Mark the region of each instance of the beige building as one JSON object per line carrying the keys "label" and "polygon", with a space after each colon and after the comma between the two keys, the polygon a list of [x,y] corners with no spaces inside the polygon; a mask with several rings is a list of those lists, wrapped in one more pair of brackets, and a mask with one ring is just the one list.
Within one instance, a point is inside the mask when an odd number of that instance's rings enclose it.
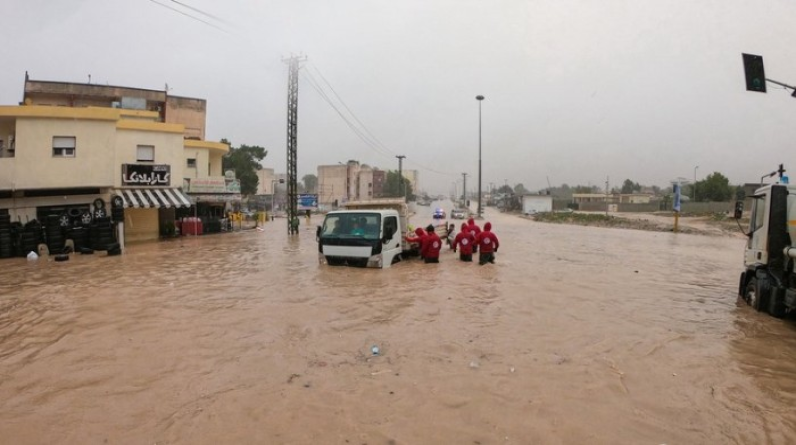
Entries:
{"label": "beige building", "polygon": [[609,194],[602,194],[588,193],[580,194],[576,193],[572,195],[573,203],[589,203],[593,202],[604,203],[614,203],[618,202],[618,196],[613,195]]}
{"label": "beige building", "polygon": [[[174,223],[178,209],[186,209],[195,204],[191,213],[195,214],[206,197],[208,204],[224,203],[240,193],[238,183],[222,171],[222,157],[230,150],[226,144],[200,140],[205,136],[205,100],[169,96],[163,91],[58,82],[31,81],[26,75],[23,106],[0,106],[0,214],[9,214],[12,221],[44,220],[53,215],[60,216],[65,231],[71,225],[88,224],[88,220],[114,215],[114,222],[120,222],[119,241],[157,240],[166,225]],[[111,202],[119,204],[114,212]]]}
{"label": "beige building", "polygon": [[322,210],[328,210],[349,201],[361,201],[381,198],[384,183],[386,179],[386,172],[375,167],[352,160],[345,164],[318,166],[317,172],[318,184],[319,205]]}
{"label": "beige building", "polygon": [[92,107],[132,109],[157,112],[159,122],[181,124],[184,128],[183,133],[187,139],[205,140],[206,110],[206,101],[202,99],[173,96],[169,95],[166,86],[164,90],[158,90],[91,84],[49,81],[31,80],[26,72],[23,100],[23,104],[79,108]]}
{"label": "beige building", "polygon": [[183,168],[183,129],[181,125],[157,122],[158,116],[156,112],[107,108],[75,108],[44,106],[0,106],[0,130],[12,144],[4,141],[0,156],[0,212],[8,213],[13,221],[45,220],[49,215],[71,216],[72,220],[62,222],[64,227],[77,224],[74,219],[88,213],[95,219],[111,214],[108,204],[114,194],[120,196],[124,206],[125,237],[127,241],[158,239],[160,222],[170,219],[174,221],[174,209],[191,205],[178,187],[182,184]]}
{"label": "beige building", "polygon": [[258,185],[256,195],[272,195],[277,182],[279,178],[276,177],[275,172],[273,168],[263,168],[257,171]]}
{"label": "beige building", "polygon": [[403,177],[409,181],[414,192],[417,193],[420,191],[419,178],[419,172],[416,170],[402,170]]}
{"label": "beige building", "polygon": [[348,187],[351,181],[349,179],[350,163],[344,165],[340,164],[336,165],[317,166],[317,170],[319,203],[319,207],[324,210],[328,210],[347,201],[350,195]]}

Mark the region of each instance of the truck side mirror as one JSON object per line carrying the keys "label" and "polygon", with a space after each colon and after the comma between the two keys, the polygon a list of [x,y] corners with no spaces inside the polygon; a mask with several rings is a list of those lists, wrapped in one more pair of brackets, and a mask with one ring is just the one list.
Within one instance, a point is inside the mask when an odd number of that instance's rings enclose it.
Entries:
{"label": "truck side mirror", "polygon": [[744,205],[742,200],[739,200],[735,202],[734,219],[738,220],[741,219],[743,213],[743,209]]}
{"label": "truck side mirror", "polygon": [[317,226],[316,233],[316,241],[318,241],[321,235],[322,230],[321,226]]}

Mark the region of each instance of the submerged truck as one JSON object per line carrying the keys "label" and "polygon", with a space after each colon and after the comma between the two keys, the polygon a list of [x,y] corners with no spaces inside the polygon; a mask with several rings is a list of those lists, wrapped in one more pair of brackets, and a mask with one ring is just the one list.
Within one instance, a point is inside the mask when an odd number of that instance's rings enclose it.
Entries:
{"label": "submerged truck", "polygon": [[327,213],[322,226],[317,227],[316,237],[318,244],[319,260],[321,264],[382,268],[388,268],[402,259],[403,255],[411,252],[415,246],[410,245],[404,237],[408,229],[409,209],[404,199],[378,199],[378,200],[350,202],[344,205],[345,209]]}
{"label": "submerged truck", "polygon": [[[796,261],[796,248],[793,243],[796,238],[796,186],[788,184],[787,177],[783,176],[784,170],[780,165],[780,183],[770,184],[757,189],[752,197],[751,213],[744,258],[745,270],[741,273],[738,291],[739,297],[758,311],[766,312],[779,318],[796,309],[796,274],[793,266]],[[735,216],[739,220],[743,209],[742,202],[736,203]]]}

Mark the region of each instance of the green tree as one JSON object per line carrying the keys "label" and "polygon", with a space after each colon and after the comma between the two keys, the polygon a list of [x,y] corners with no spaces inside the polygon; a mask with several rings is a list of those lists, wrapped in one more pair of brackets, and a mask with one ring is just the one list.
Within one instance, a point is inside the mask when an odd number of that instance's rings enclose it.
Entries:
{"label": "green tree", "polygon": [[382,196],[387,197],[400,197],[404,196],[404,190],[408,201],[411,201],[415,199],[411,182],[405,178],[403,178],[403,184],[401,184],[400,177],[397,171],[387,170],[385,180],[382,189]]}
{"label": "green tree", "polygon": [[520,184],[515,185],[514,189],[514,193],[518,195],[528,194],[529,193],[527,189],[526,190],[524,186],[522,183],[518,183]]}
{"label": "green tree", "polygon": [[306,193],[317,193],[317,176],[312,174],[306,174],[302,179]]}
{"label": "green tree", "polygon": [[620,191],[622,194],[631,194],[633,193],[641,190],[641,186],[637,183],[630,180],[631,179],[626,179],[623,183],[623,184]]}
{"label": "green tree", "polygon": [[580,194],[587,194],[604,193],[595,186],[588,186],[578,185],[573,188],[573,193]]}
{"label": "green tree", "polygon": [[725,176],[718,172],[714,172],[702,180],[696,183],[696,201],[708,201],[721,202],[728,201],[735,195],[735,188],[729,184],[729,180]]}
{"label": "green tree", "polygon": [[513,195],[514,191],[510,186],[506,185],[505,185],[503,186],[502,186],[497,189],[497,193],[508,195]]}
{"label": "green tree", "polygon": [[222,168],[224,171],[229,170],[234,170],[237,178],[241,182],[241,195],[253,195],[257,192],[258,182],[257,171],[263,168],[259,163],[266,157],[268,152],[263,147],[243,145],[239,147],[233,147],[231,143],[225,139],[220,141],[230,145],[230,150],[228,154],[222,158]]}

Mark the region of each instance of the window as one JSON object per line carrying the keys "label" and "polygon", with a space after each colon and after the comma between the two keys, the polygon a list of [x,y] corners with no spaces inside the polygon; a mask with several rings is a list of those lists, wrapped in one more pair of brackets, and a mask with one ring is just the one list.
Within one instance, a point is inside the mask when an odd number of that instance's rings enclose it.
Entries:
{"label": "window", "polygon": [[755,197],[753,210],[753,217],[750,222],[752,225],[752,232],[759,230],[763,225],[765,221],[764,218],[765,208],[764,206],[766,201],[763,196],[759,197]]}
{"label": "window", "polygon": [[320,235],[324,236],[344,238],[358,238],[368,240],[379,240],[380,222],[380,214],[360,213],[345,213],[336,215],[327,215]]}
{"label": "window", "polygon": [[194,158],[188,158],[187,161],[187,168],[196,168],[196,159]]}
{"label": "window", "polygon": [[137,162],[154,162],[155,160],[154,151],[155,153],[155,147],[150,145],[137,145]]}
{"label": "window", "polygon": [[53,136],[53,157],[75,157],[76,147],[76,137]]}
{"label": "window", "polygon": [[397,218],[393,216],[385,217],[384,228],[384,237],[389,237],[398,232],[398,223]]}

